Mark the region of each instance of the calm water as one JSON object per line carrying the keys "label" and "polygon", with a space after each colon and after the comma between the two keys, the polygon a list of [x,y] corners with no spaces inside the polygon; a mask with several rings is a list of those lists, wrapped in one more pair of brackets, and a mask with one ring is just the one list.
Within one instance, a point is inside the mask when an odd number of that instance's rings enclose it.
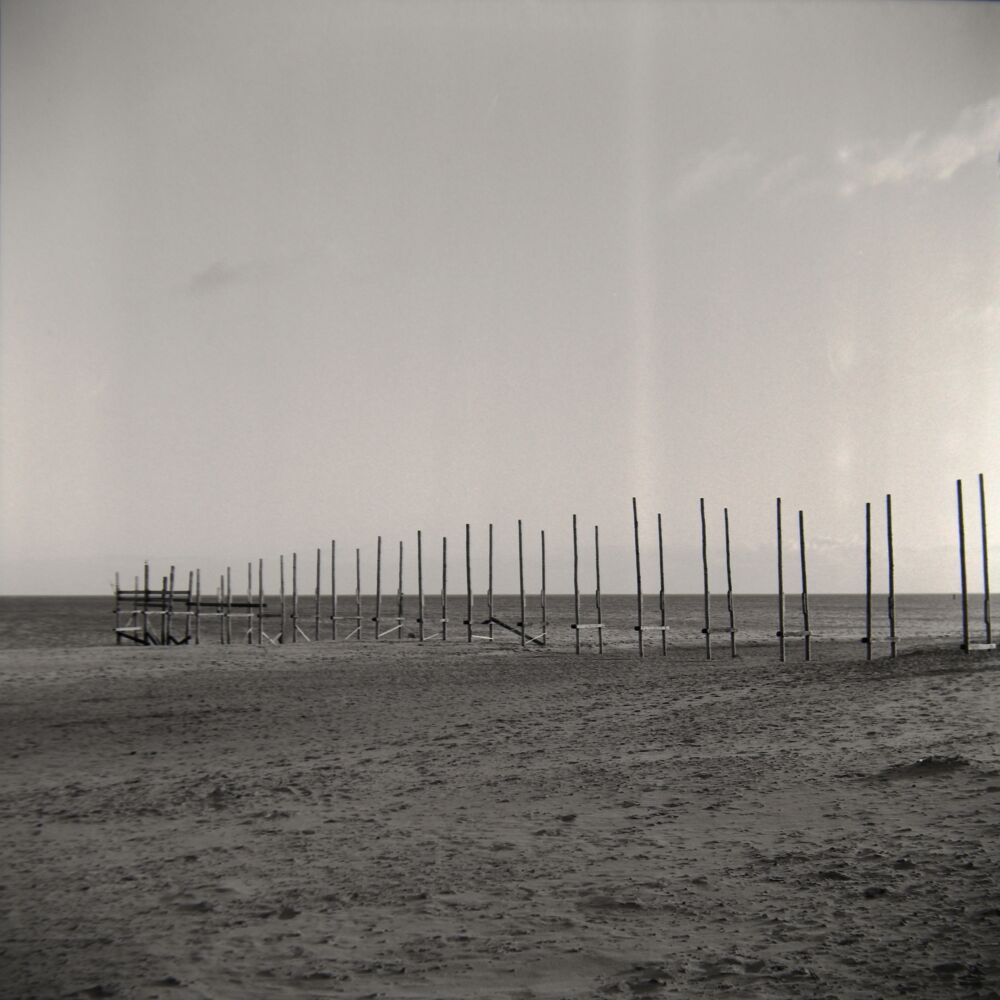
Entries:
{"label": "calm water", "polygon": [[[107,646],[115,644],[113,605],[111,597],[0,597],[0,648]],[[950,595],[899,595],[896,599],[897,634],[904,643],[961,636],[961,602]],[[858,640],[865,632],[864,595],[810,595],[810,624],[815,643],[825,640]],[[777,602],[773,595],[747,595],[735,599],[739,643],[776,642]],[[702,595],[667,595],[667,613],[671,645],[700,643],[704,621]],[[634,641],[635,596],[602,595],[605,635],[612,642]],[[547,606],[550,642],[573,641],[573,596],[548,595]],[[465,596],[449,597],[449,638],[465,639]],[[494,616],[513,625],[519,620],[519,597],[496,596]],[[299,598],[299,626],[311,639],[316,618],[313,598]],[[437,632],[441,612],[440,597],[425,598],[426,633]],[[796,631],[802,626],[799,597],[786,597],[786,631]],[[874,599],[873,632],[877,638],[888,634],[884,597]],[[982,597],[970,599],[970,618],[973,641],[982,636]],[[219,642],[219,619],[203,615],[200,626],[202,642]],[[381,629],[385,631],[395,625],[396,596],[383,596]],[[712,596],[713,627],[729,624],[725,597]],[[538,595],[527,598],[529,631],[541,632]],[[373,636],[374,596],[363,598],[364,638]],[[477,633],[485,633],[486,597],[477,594],[473,616]],[[407,596],[404,606],[408,634],[416,634],[417,599]],[[644,601],[644,624],[659,623],[658,597],[654,595]],[[321,638],[330,639],[329,597],[321,602]],[[581,621],[595,621],[593,595],[581,598]],[[353,595],[337,599],[340,616],[355,614]],[[233,642],[245,641],[246,622],[232,617]],[[277,618],[266,621],[265,629],[273,636],[280,629]],[[279,599],[268,598],[268,613],[280,609]],[[174,621],[174,635],[183,635],[183,617]],[[338,624],[342,638],[354,625],[342,621]],[[516,642],[515,636],[496,628],[496,636]],[[721,634],[713,639],[723,646],[729,638]],[[587,641],[596,638],[592,632],[584,634]],[[647,641],[658,642],[654,632]]]}

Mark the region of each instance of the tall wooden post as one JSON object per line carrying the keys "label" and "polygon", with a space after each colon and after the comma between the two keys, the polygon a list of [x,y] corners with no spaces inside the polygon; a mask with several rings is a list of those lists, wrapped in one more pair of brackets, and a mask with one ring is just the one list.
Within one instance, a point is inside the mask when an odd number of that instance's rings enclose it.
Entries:
{"label": "tall wooden post", "polygon": [[465,548],[466,570],[467,594],[466,620],[467,632],[467,643],[471,644],[473,640],[473,595],[471,571],[471,547],[470,526],[467,522],[465,526]]}
{"label": "tall wooden post", "polygon": [[637,606],[637,624],[636,628],[638,639],[638,652],[641,659],[644,655],[643,608],[643,601],[641,575],[639,535],[639,527],[636,498],[632,497],[635,551]]}
{"label": "tall wooden post", "polygon": [[149,565],[148,561],[144,561],[144,568],[143,605],[142,619],[143,623],[143,644],[147,646],[150,642],[149,621],[149,604],[150,590],[149,586],[150,580]]}
{"label": "tall wooden post", "polygon": [[963,648],[968,654],[969,650],[968,592],[967,583],[965,537],[963,502],[962,491],[962,481],[957,479],[957,497],[960,567],[960,571],[962,598],[962,626]]}
{"label": "tall wooden post", "polygon": [[252,562],[248,562],[247,590],[246,595],[247,643],[252,645],[253,639],[253,631],[254,609],[253,594],[252,587],[253,583]]}
{"label": "tall wooden post", "polygon": [[338,615],[337,600],[336,563],[336,544],[335,540],[331,540],[331,640],[337,640]]}
{"label": "tall wooden post", "polygon": [[299,630],[297,622],[298,618],[298,600],[297,577],[297,553],[292,553],[292,611],[291,618],[292,622],[291,639],[293,643],[297,642],[297,635]]}
{"label": "tall wooden post", "polygon": [[442,642],[447,641],[448,614],[447,599],[447,536],[442,537],[442,573],[441,596],[441,630]]}
{"label": "tall wooden post", "polygon": [[226,644],[232,644],[232,591],[231,568],[227,566],[226,571],[226,616],[225,620],[226,626]]}
{"label": "tall wooden post", "polygon": [[541,532],[541,592],[540,596],[541,604],[541,642],[543,646],[547,645],[547,613],[546,590],[546,560],[545,533],[543,529]]}
{"label": "tall wooden post", "polygon": [[115,622],[116,645],[121,645],[122,636],[119,630],[121,626],[120,595],[120,581],[119,574],[116,570],[114,583],[115,591],[114,616]]}
{"label": "tall wooden post", "polygon": [[782,527],[781,514],[781,499],[777,497],[777,553],[778,575],[778,603],[779,625],[778,633],[779,641],[779,657],[781,662],[785,662],[786,656],[785,633],[785,611],[783,577]]}
{"label": "tall wooden post", "polygon": [[355,596],[357,635],[358,641],[361,641],[363,636],[362,602],[361,593],[361,572],[360,549],[356,547],[356,583]]}
{"label": "tall wooden post", "polygon": [[889,623],[889,635],[891,658],[897,658],[897,643],[895,613],[894,560],[891,494],[886,494],[886,501],[888,584],[888,598],[887,607]]}
{"label": "tall wooden post", "polygon": [[520,631],[520,643],[523,649],[526,643],[526,611],[524,577],[523,547],[522,520],[518,518],[518,548],[519,570],[520,592],[520,619],[519,623]]}
{"label": "tall wooden post", "polygon": [[803,631],[804,635],[804,657],[807,662],[811,659],[811,633],[809,619],[808,588],[807,581],[806,554],[804,532],[804,518],[803,511],[799,510],[798,515],[801,571],[802,593],[801,597],[802,603]]}
{"label": "tall wooden post", "polygon": [[220,574],[220,578],[217,596],[216,607],[220,628],[220,644],[226,644],[226,626],[227,622],[225,593],[226,595],[225,582],[225,574]]}
{"label": "tall wooden post", "polygon": [[193,591],[193,580],[194,576],[193,571],[189,571],[187,593],[185,621],[185,644],[190,643],[192,631],[191,614]]}
{"label": "tall wooden post", "polygon": [[169,572],[169,579],[168,592],[165,612],[166,628],[166,643],[169,644],[173,641],[172,634],[174,597],[175,585],[175,567],[171,564]]}
{"label": "tall wooden post", "polygon": [[404,604],[403,581],[403,542],[399,541],[398,573],[397,604],[397,640],[402,641],[404,638]]}
{"label": "tall wooden post", "polygon": [[662,516],[659,512],[657,518],[658,540],[659,580],[660,631],[661,635],[662,652],[666,656],[667,648],[667,639],[665,587],[664,561],[663,544]]}
{"label": "tall wooden post", "polygon": [[701,543],[703,570],[703,584],[706,657],[709,661],[712,658],[710,598],[707,547],[707,530],[704,498],[700,498]]}
{"label": "tall wooden post", "polygon": [[160,619],[160,643],[164,646],[168,644],[167,632],[168,618],[167,610],[168,606],[168,576],[162,577],[162,587],[160,599],[160,608],[161,612]]}
{"label": "tall wooden post", "polygon": [[282,644],[286,643],[286,609],[285,586],[284,557],[282,553],[279,558],[279,575],[280,597],[280,630],[278,642]]}
{"label": "tall wooden post", "polygon": [[871,527],[871,502],[865,502],[865,552],[866,574],[866,598],[865,607],[866,629],[865,637],[866,649],[866,659],[870,661],[873,657],[872,648],[873,641],[872,634],[872,550]]}
{"label": "tall wooden post", "polygon": [[979,473],[979,487],[981,518],[982,558],[983,572],[984,600],[983,610],[985,630],[985,640],[987,644],[992,644],[992,634],[990,600],[990,591],[988,557],[988,547],[986,513],[985,491],[983,474]]}
{"label": "tall wooden post", "polygon": [[196,580],[195,608],[194,617],[194,640],[196,645],[200,645],[200,618],[201,584],[200,567],[196,572],[195,576]]}
{"label": "tall wooden post", "polygon": [[316,556],[316,578],[315,597],[314,620],[314,641],[318,641],[320,637],[320,614],[321,592],[321,549],[317,547]]}
{"label": "tall wooden post", "polygon": [[263,558],[258,558],[258,628],[257,645],[263,645],[264,633],[264,608],[265,604],[263,574]]}
{"label": "tall wooden post", "polygon": [[376,579],[376,594],[375,611],[373,619],[375,631],[375,640],[381,639],[380,628],[381,596],[381,574],[382,552],[382,538],[378,535],[377,542]]}
{"label": "tall wooden post", "polygon": [[598,526],[595,525],[594,530],[595,556],[595,596],[599,653],[602,656],[604,647],[601,592],[600,565],[599,542],[599,533]]}
{"label": "tall wooden post", "polygon": [[494,601],[494,546],[493,525],[491,522],[488,527],[488,591],[487,595],[488,609],[488,635],[491,642],[494,638],[494,618],[495,614]]}
{"label": "tall wooden post", "polygon": [[725,544],[727,588],[727,607],[729,619],[729,629],[731,658],[736,658],[736,628],[732,580],[730,538],[728,508],[724,508],[724,522]]}
{"label": "tall wooden post", "polygon": [[425,638],[424,623],[424,602],[422,568],[422,533],[418,528],[417,535],[417,558],[418,580],[418,634],[419,642],[423,643]]}
{"label": "tall wooden post", "polygon": [[577,515],[573,513],[572,518],[573,552],[573,573],[574,595],[574,614],[575,651],[578,656],[581,650],[580,635],[580,604],[579,581],[578,546],[577,525]]}

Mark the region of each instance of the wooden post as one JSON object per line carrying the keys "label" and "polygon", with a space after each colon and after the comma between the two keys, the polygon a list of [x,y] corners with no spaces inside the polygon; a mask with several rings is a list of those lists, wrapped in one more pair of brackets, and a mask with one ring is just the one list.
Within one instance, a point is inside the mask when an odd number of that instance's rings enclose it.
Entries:
{"label": "wooden post", "polygon": [[643,624],[643,603],[640,560],[639,527],[636,498],[632,498],[634,530],[636,577],[637,599],[637,620],[638,652],[641,659],[644,655]]}
{"label": "wooden post", "polygon": [[520,631],[520,643],[523,649],[526,641],[526,612],[524,578],[523,545],[522,520],[518,518],[518,546],[520,593],[520,619],[519,623]]}
{"label": "wooden post", "polygon": [[727,604],[729,623],[731,658],[736,658],[736,628],[732,582],[730,538],[728,508],[724,508],[724,522],[725,544],[727,587]]}
{"label": "wooden post", "polygon": [[573,552],[573,576],[574,592],[575,651],[578,656],[581,650],[580,635],[580,606],[578,556],[577,515],[573,513],[572,518]]}
{"label": "wooden post", "polygon": [[169,572],[169,586],[164,614],[165,622],[166,644],[170,644],[172,640],[173,607],[175,584],[175,567],[171,564]]}
{"label": "wooden post", "polygon": [[701,540],[703,571],[703,584],[706,657],[709,661],[712,657],[710,597],[707,546],[707,530],[704,498],[700,498]]}
{"label": "wooden post", "polygon": [[227,566],[226,571],[226,595],[225,599],[226,603],[225,615],[226,635],[226,644],[232,644],[232,626],[231,622],[232,612],[232,593],[231,568]]}
{"label": "wooden post", "polygon": [[195,610],[194,615],[194,640],[196,645],[200,645],[200,614],[201,586],[200,567],[195,573],[196,583]]}
{"label": "wooden post", "polygon": [[167,599],[168,589],[168,576],[162,577],[162,586],[160,598],[160,645],[167,645],[167,615],[166,611],[168,603]]}
{"label": "wooden post", "polygon": [[356,590],[355,594],[357,634],[358,641],[362,641],[362,610],[361,587],[361,574],[360,549],[356,547]]}
{"label": "wooden post", "polygon": [[382,538],[378,535],[377,542],[376,583],[376,598],[375,613],[373,619],[375,630],[375,639],[379,641],[380,635],[380,619],[381,597],[381,570]]}
{"label": "wooden post", "polygon": [[804,640],[804,659],[809,662],[811,658],[811,636],[809,616],[806,555],[804,533],[804,516],[801,509],[798,513],[802,592],[801,596]]}
{"label": "wooden post", "polygon": [[866,626],[865,641],[867,646],[866,653],[866,659],[870,661],[873,657],[872,650],[872,571],[871,514],[871,502],[865,502],[865,540],[866,584],[866,601],[865,608]]}
{"label": "wooden post", "polygon": [[262,645],[264,637],[264,606],[265,602],[264,595],[263,568],[263,559],[259,557],[258,564],[258,645]]}
{"label": "wooden post", "polygon": [[404,631],[403,627],[404,615],[403,574],[403,542],[399,541],[398,575],[397,600],[397,640],[403,641],[404,637]]}
{"label": "wooden post", "polygon": [[967,585],[964,517],[962,491],[962,481],[957,479],[957,496],[959,541],[960,571],[962,598],[962,626],[963,648],[968,654],[969,650],[968,592]]}
{"label": "wooden post", "polygon": [[320,637],[320,613],[321,591],[321,549],[317,547],[316,560],[316,581],[315,598],[314,621],[314,641],[318,641]]}
{"label": "wooden post", "polygon": [[220,631],[220,644],[226,644],[225,581],[225,574],[220,574],[220,581],[217,595],[216,608],[219,619]]}
{"label": "wooden post", "polygon": [[422,535],[420,529],[417,532],[417,557],[418,579],[418,620],[419,642],[423,644],[425,635],[424,628],[424,604],[422,570]]}
{"label": "wooden post", "polygon": [[286,610],[285,587],[284,558],[283,553],[279,558],[279,574],[280,596],[280,631],[278,641],[280,644],[284,644],[286,640]]}
{"label": "wooden post", "polygon": [[783,578],[782,530],[781,515],[781,499],[777,497],[777,548],[778,570],[778,602],[779,624],[778,634],[779,640],[779,657],[781,662],[785,662],[786,657],[785,634],[785,612]]}
{"label": "wooden post", "polygon": [[990,601],[990,591],[988,557],[988,549],[986,511],[984,479],[982,472],[979,477],[979,485],[981,520],[982,553],[984,598],[984,605],[983,610],[985,630],[985,638],[986,644],[992,644],[992,635]]}
{"label": "wooden post", "polygon": [[191,639],[191,613],[193,590],[193,580],[194,576],[193,571],[189,571],[186,606],[185,623],[185,643],[190,643]]}
{"label": "wooden post", "polygon": [[119,574],[116,570],[115,575],[115,597],[114,610],[116,641],[116,645],[121,645],[121,634],[119,630],[121,626],[120,597],[120,581]]}
{"label": "wooden post", "polygon": [[487,597],[488,605],[488,635],[491,642],[494,638],[494,579],[493,569],[494,563],[494,552],[493,525],[491,522],[488,527],[488,593]]}
{"label": "wooden post", "polygon": [[336,574],[336,543],[333,539],[331,542],[331,640],[337,640],[337,597]]}
{"label": "wooden post", "polygon": [[291,639],[292,643],[297,643],[298,626],[297,622],[298,618],[298,601],[297,578],[297,553],[293,552],[292,557],[292,588]]}
{"label": "wooden post", "polygon": [[659,597],[662,652],[665,656],[667,651],[666,629],[665,577],[664,570],[662,516],[659,512],[657,516],[658,540],[659,580]]}
{"label": "wooden post", "polygon": [[145,560],[144,565],[143,606],[142,620],[143,622],[143,644],[146,645],[150,644],[149,622],[149,576],[149,563]]}
{"label": "wooden post", "polygon": [[603,655],[604,646],[601,595],[600,567],[599,544],[599,533],[598,526],[595,525],[594,530],[595,554],[595,594],[596,612],[598,628],[598,636],[599,654]]}
{"label": "wooden post", "polygon": [[442,537],[442,573],[441,596],[441,630],[442,642],[447,641],[448,614],[447,599],[447,536]]}
{"label": "wooden post", "polygon": [[540,596],[541,602],[541,643],[543,646],[547,645],[547,613],[546,590],[546,560],[545,533],[543,529],[541,532],[541,592]]}
{"label": "wooden post", "polygon": [[886,501],[888,584],[888,600],[887,605],[889,624],[891,658],[897,658],[897,643],[895,613],[894,566],[892,516],[891,494],[886,494]]}
{"label": "wooden post", "polygon": [[252,562],[248,562],[248,578],[247,601],[247,644],[253,644],[253,629],[254,611],[253,592],[252,588],[253,584]]}
{"label": "wooden post", "polygon": [[467,641],[470,645],[473,640],[473,596],[471,570],[471,549],[470,526],[467,522],[465,526],[465,547],[466,569],[467,593],[466,621],[467,631]]}

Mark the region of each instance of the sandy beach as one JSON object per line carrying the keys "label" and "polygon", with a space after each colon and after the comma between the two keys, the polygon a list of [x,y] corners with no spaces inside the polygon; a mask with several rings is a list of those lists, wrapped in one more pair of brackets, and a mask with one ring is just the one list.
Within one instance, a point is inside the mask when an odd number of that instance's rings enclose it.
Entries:
{"label": "sandy beach", "polygon": [[777,662],[773,648],[706,663],[696,652],[644,659],[455,644],[328,643],[289,646],[9,651],[0,653],[3,872],[0,994],[9,998],[502,997],[1000,997],[1000,675],[997,656],[936,649],[867,664],[850,648],[819,663]]}

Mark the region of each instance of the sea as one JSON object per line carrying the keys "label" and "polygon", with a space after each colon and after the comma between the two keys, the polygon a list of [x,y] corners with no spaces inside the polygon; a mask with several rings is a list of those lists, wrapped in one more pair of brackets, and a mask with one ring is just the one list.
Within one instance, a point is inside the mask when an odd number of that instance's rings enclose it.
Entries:
{"label": "sea", "polygon": [[[112,596],[0,596],[0,649],[96,647],[116,645],[114,604]],[[895,599],[896,636],[902,645],[962,637],[962,601],[951,594],[898,594]],[[866,633],[865,595],[815,595],[809,595],[809,623],[813,641],[859,641]],[[738,643],[776,643],[779,604],[776,595],[735,595],[733,600]],[[703,642],[704,596],[668,594],[664,599],[670,645],[689,646]],[[635,595],[603,594],[601,601],[606,640],[616,643],[634,641],[638,607]],[[555,644],[573,642],[574,596],[547,594],[545,608],[548,640]],[[465,639],[466,595],[448,595],[448,639]],[[519,595],[494,595],[492,616],[515,630],[520,619]],[[299,597],[296,622],[302,639],[315,639],[316,609],[314,597]],[[880,641],[889,635],[886,596],[876,595],[872,604],[873,637]],[[976,642],[985,635],[983,596],[969,595],[970,638]],[[442,610],[440,595],[425,596],[424,623],[426,637],[439,633]],[[346,618],[357,613],[354,594],[338,597],[338,635],[344,639],[356,626]],[[529,636],[542,632],[541,598],[537,593],[526,596],[525,619]],[[382,595],[379,629],[383,634],[397,625],[398,595]],[[222,622],[217,616],[201,613],[199,629],[201,643],[220,643]],[[403,607],[403,638],[417,637],[418,598],[406,595]],[[785,632],[802,631],[800,595],[786,595]],[[711,628],[728,627],[729,613],[725,595],[713,595],[710,602]],[[362,639],[374,638],[375,597],[362,597]],[[487,596],[478,594],[474,598],[473,618],[475,635],[486,635]],[[267,596],[266,632],[274,636],[280,629],[280,597]],[[660,625],[659,595],[647,595],[643,604],[643,624]],[[331,639],[330,600],[328,594],[320,600],[320,639]],[[598,621],[593,594],[581,596],[580,621],[585,624]],[[246,642],[247,619],[233,614],[230,625],[233,642]],[[495,624],[495,641],[519,642],[517,635]],[[173,635],[184,635],[184,617],[174,617]],[[286,628],[291,630],[292,601],[286,596]],[[588,644],[596,642],[596,631],[580,633]],[[720,646],[729,642],[728,634],[712,636]],[[120,613],[122,626],[128,623],[130,608]],[[658,642],[657,633],[648,633],[648,642]],[[395,631],[384,637],[398,638]]]}

